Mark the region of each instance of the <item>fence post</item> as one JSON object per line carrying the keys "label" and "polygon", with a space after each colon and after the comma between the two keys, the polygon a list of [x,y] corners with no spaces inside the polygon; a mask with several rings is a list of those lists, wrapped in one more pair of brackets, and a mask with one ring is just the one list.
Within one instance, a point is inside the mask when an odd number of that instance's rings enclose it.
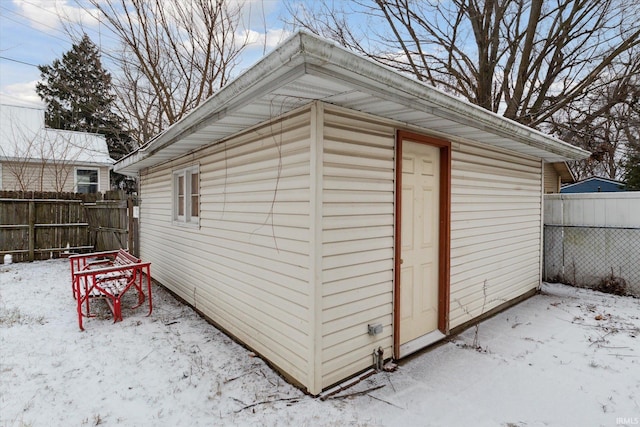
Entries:
{"label": "fence post", "polygon": [[133,201],[131,197],[127,197],[127,207],[128,229],[128,237],[127,248],[130,253],[134,254],[133,236],[134,232],[133,225]]}
{"label": "fence post", "polygon": [[35,201],[31,200],[28,205],[28,257],[28,261],[30,262],[34,261],[35,255],[34,256],[35,250]]}

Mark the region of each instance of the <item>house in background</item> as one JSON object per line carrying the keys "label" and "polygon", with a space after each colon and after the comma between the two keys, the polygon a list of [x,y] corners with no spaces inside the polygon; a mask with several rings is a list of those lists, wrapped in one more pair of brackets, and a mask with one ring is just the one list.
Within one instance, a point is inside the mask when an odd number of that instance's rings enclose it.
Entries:
{"label": "house in background", "polygon": [[106,141],[103,135],[45,128],[44,109],[0,104],[0,189],[12,191],[41,191],[91,193],[102,192],[111,189],[109,176],[114,160],[110,158]]}
{"label": "house in background", "polygon": [[559,193],[563,185],[574,183],[575,179],[566,162],[557,162],[553,163],[545,163],[544,170],[544,193],[546,194]]}
{"label": "house in background", "polygon": [[607,192],[618,192],[625,191],[624,186],[624,182],[610,179],[593,176],[574,183],[573,184],[563,185],[560,192],[563,193],[584,193]]}
{"label": "house in background", "polygon": [[154,264],[154,277],[218,326],[260,354],[288,378],[314,394],[364,370],[382,359],[405,357],[488,315],[535,293],[541,282],[543,207],[545,164],[585,158],[589,153],[442,92],[315,36],[299,32],[170,128],[115,164],[114,171],[140,178],[140,256]]}

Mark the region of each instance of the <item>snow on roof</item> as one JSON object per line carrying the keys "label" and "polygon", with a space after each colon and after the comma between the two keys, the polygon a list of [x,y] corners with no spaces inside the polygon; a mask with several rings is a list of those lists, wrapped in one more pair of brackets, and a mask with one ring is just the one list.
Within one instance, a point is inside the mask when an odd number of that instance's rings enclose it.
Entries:
{"label": "snow on roof", "polygon": [[75,164],[112,165],[115,161],[110,158],[106,141],[103,135],[85,132],[70,131],[46,128],[44,122],[44,109],[0,104],[0,158],[7,160],[24,160],[37,161],[50,160]]}

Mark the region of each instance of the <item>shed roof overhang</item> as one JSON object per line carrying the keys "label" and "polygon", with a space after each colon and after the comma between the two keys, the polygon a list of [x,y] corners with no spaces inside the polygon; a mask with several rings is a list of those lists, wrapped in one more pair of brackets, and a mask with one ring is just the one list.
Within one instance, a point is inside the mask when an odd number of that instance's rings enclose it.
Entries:
{"label": "shed roof overhang", "polygon": [[554,169],[558,174],[562,184],[575,182],[575,178],[573,174],[569,168],[566,162],[557,162],[552,165]]}
{"label": "shed roof overhang", "polygon": [[373,61],[353,53],[330,42],[304,32],[298,32],[179,121],[135,151],[117,162],[114,167],[116,172],[134,176],[141,170],[172,159],[205,145],[209,145],[263,122],[303,106],[315,100],[359,111],[458,138],[475,141],[538,157],[548,162],[583,159],[588,156],[588,152],[445,93]]}

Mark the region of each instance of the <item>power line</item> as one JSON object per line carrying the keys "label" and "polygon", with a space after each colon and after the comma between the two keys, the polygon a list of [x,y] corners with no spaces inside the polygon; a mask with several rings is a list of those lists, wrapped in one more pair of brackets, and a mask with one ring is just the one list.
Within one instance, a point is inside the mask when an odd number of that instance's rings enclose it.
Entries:
{"label": "power line", "polygon": [[[59,20],[63,20],[73,25],[78,25],[78,22],[73,21],[66,16],[65,15],[54,12],[39,5],[26,0],[23,0],[23,3],[30,5],[50,14],[56,16]],[[103,34],[100,30],[90,29],[92,31],[98,34],[98,38],[105,38],[109,39],[114,42],[118,42],[119,39],[112,37]],[[106,26],[104,22],[97,16],[94,16],[93,13],[83,7],[82,8],[83,10],[100,24]],[[83,32],[87,29],[84,25],[80,24]],[[24,18],[28,19],[33,20],[33,19],[26,17]],[[63,32],[59,30],[57,31]]]}
{"label": "power line", "polygon": [[[24,22],[5,15],[3,18],[25,27],[30,30],[39,32],[47,36],[61,41],[67,44],[73,44],[73,40],[69,39],[65,39],[49,33],[41,29],[32,27]],[[59,29],[30,18],[24,15],[10,9],[0,4],[0,9],[20,17],[28,21],[30,21],[57,32],[68,36],[67,33]],[[115,61],[120,61],[129,63],[131,65],[135,65],[134,63],[130,63],[110,53],[108,49],[101,46],[99,50],[102,55]],[[55,13],[29,2],[24,2],[55,15]],[[74,24],[74,22],[63,16],[58,16],[59,19],[63,19],[69,23]],[[117,43],[118,39],[108,36],[104,38],[107,38]],[[103,25],[102,21],[98,18],[94,17],[96,19]],[[100,32],[99,37],[104,37]],[[15,62],[19,62],[21,61],[13,60]],[[25,65],[34,65],[28,63]],[[91,30],[95,32],[97,30]],[[8,60],[12,60],[9,57]]]}
{"label": "power line", "polygon": [[[10,17],[5,15],[3,18],[11,21],[27,28],[31,31],[36,31],[42,33],[48,37],[56,39],[61,41],[68,45],[69,44],[73,44],[72,40],[68,39],[64,39],[55,35],[49,33],[41,29],[32,27],[24,22]],[[2,59],[8,60],[14,62],[32,66],[37,67],[37,65],[18,60],[12,58],[2,57]],[[1,9],[19,16],[27,20],[31,19],[27,17],[10,10],[5,7],[0,5],[0,9]],[[67,34],[60,30],[53,27],[47,25],[35,20],[30,20],[32,21],[38,24],[52,29],[66,35]],[[115,60],[115,56],[109,54],[107,50],[101,48],[100,50],[102,54]]]}
{"label": "power line", "polygon": [[36,67],[37,69],[38,65],[37,65],[19,60],[3,56],[0,56],[0,59],[6,60],[26,65]]}
{"label": "power line", "polygon": [[[0,55],[0,59],[18,63],[38,68],[40,67],[38,65],[19,60]],[[137,90],[142,93],[150,95],[154,95],[152,94],[156,93],[149,89],[139,87]],[[112,80],[111,86],[119,88],[125,90],[131,90],[130,87],[115,83]],[[71,90],[71,87],[64,85],[65,89]]]}
{"label": "power line", "polygon": [[[3,18],[11,21],[17,24],[46,35],[49,37],[59,40],[66,44],[70,44],[70,40],[66,40],[62,38],[37,28],[32,27],[25,23],[19,20],[10,17],[5,15]],[[0,8],[8,12],[24,18],[24,19],[30,19],[13,11],[1,5]],[[38,21],[32,21],[41,25],[52,29],[57,31],[61,31]]]}

